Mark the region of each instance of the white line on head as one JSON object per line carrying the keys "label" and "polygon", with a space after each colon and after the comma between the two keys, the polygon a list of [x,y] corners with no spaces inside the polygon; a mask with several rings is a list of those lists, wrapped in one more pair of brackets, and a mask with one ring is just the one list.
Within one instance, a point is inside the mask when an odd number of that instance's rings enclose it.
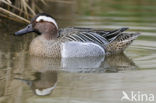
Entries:
{"label": "white line on head", "polygon": [[57,27],[58,30],[58,26],[56,22],[53,18],[45,16],[40,16],[35,20],[38,22],[41,20],[51,22]]}

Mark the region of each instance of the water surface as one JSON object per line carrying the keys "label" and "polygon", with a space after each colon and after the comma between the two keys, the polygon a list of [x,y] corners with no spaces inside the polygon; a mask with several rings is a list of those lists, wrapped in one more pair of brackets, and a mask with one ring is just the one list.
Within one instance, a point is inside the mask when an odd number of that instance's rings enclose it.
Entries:
{"label": "water surface", "polygon": [[[64,3],[60,2],[49,2],[47,7],[41,5],[43,11],[47,12],[55,17],[60,27],[74,26],[85,27],[89,27],[103,29],[116,29],[122,27],[128,27],[130,28],[128,32],[140,32],[141,36],[134,41],[132,45],[127,48],[124,54],[120,54],[107,57],[85,58],[60,59],[42,58],[29,56],[28,51],[28,47],[31,41],[36,35],[33,33],[19,37],[12,36],[14,32],[25,26],[26,25],[22,24],[0,18],[0,33],[1,31],[0,48],[0,102],[5,103],[75,103],[121,103],[122,91],[129,93],[132,91],[144,93],[151,93],[156,96],[155,86],[156,86],[156,47],[156,16],[155,12],[156,8],[156,0],[111,0],[107,1],[101,0],[78,0]],[[39,91],[44,89],[44,92]]]}

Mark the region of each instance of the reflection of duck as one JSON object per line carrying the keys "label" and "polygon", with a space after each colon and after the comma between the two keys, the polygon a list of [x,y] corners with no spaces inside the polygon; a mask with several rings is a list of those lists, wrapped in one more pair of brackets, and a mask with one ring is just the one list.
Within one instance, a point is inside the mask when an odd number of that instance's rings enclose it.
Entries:
{"label": "reflection of duck", "polygon": [[68,69],[66,68],[71,69],[75,69],[80,68],[84,69],[89,68],[99,68],[99,67],[104,60],[104,56],[100,56],[102,57],[89,57],[85,58],[87,57],[83,58],[62,58],[62,63],[61,61],[62,67],[64,70],[65,68]]}
{"label": "reflection of duck", "polygon": [[46,58],[42,58],[34,56],[31,56],[29,61],[32,68],[36,70],[41,72],[48,71],[56,71],[61,70],[71,72],[105,72],[106,70],[109,71],[116,71],[126,69],[124,70],[131,69],[135,69],[136,67],[134,62],[133,64],[133,61],[129,59],[126,55],[122,53],[122,54],[106,56],[107,57],[100,56],[102,57],[94,57],[76,58],[64,58],[60,59]]}
{"label": "reflection of duck", "polygon": [[40,73],[42,72],[36,72],[35,75],[36,79],[34,80],[28,80],[17,78],[15,79],[23,81],[29,85],[35,93],[36,95],[43,96],[48,95],[56,88],[57,80],[57,72],[53,71],[48,71],[44,72]]}
{"label": "reflection of duck", "polygon": [[[35,72],[35,78],[37,79],[32,80],[28,80],[17,78],[15,79],[21,80],[27,83],[32,89],[35,93],[36,95],[45,96],[43,95],[48,95],[53,91],[56,86],[57,82],[57,72],[61,70],[62,71],[70,72],[85,73],[93,73],[112,72],[116,72],[122,68],[130,69],[134,69],[136,67],[134,63],[127,57],[123,54],[118,55],[106,56],[106,58],[102,57],[94,57],[84,58],[70,58],[62,59],[44,58],[33,56],[31,56],[28,60],[29,62],[27,72],[30,72],[30,68],[34,70]],[[30,74],[32,73],[28,73],[26,74]]]}
{"label": "reflection of duck", "polygon": [[136,69],[136,66],[134,62],[130,59],[123,53],[119,54],[106,56],[105,62],[102,64],[105,68],[106,69],[109,71],[110,69],[119,71],[122,70],[129,70]]}
{"label": "reflection of duck", "polygon": [[38,15],[32,19],[31,24],[30,24],[25,28],[15,33],[15,35],[19,35],[31,32],[35,32],[42,35],[37,37],[31,42],[30,47],[30,54],[38,56],[49,57],[79,57],[98,56],[108,54],[123,52],[128,45],[132,43],[132,41],[136,39],[139,35],[139,33],[123,33],[124,31],[128,29],[129,28],[122,28],[115,30],[109,31],[90,29],[92,28],[79,28],[75,27],[60,29],[58,29],[58,26],[56,22],[51,16],[44,13]]}
{"label": "reflection of duck", "polygon": [[54,58],[56,59],[50,58],[45,58],[33,56],[29,56],[29,60],[28,60],[30,68],[31,68],[37,71],[42,72],[49,71],[53,71],[60,70],[61,69],[60,64],[61,66],[61,59],[59,58]]}

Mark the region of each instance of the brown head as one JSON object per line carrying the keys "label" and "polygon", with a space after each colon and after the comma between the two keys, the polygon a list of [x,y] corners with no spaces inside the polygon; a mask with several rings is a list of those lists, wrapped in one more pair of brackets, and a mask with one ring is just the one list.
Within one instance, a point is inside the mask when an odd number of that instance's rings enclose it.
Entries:
{"label": "brown head", "polygon": [[44,35],[42,36],[46,38],[45,39],[49,40],[57,38],[58,31],[58,27],[56,22],[51,16],[44,13],[41,13],[39,14],[32,19],[30,24],[23,29],[16,32],[15,35],[21,35],[32,32],[36,32],[38,34]]}

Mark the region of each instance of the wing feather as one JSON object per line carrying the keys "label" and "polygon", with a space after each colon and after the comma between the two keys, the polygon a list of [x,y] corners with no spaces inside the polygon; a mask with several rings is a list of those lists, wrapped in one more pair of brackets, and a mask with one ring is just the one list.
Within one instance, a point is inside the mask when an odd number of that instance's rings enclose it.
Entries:
{"label": "wing feather", "polygon": [[102,30],[98,30],[90,28],[73,27],[70,27],[68,28],[60,29],[59,32],[59,36],[57,37],[64,37],[68,40],[74,41],[89,42],[93,42],[101,45],[105,45],[115,40],[118,36],[122,34],[122,32],[128,29],[129,28],[122,28],[114,30],[106,31]]}

